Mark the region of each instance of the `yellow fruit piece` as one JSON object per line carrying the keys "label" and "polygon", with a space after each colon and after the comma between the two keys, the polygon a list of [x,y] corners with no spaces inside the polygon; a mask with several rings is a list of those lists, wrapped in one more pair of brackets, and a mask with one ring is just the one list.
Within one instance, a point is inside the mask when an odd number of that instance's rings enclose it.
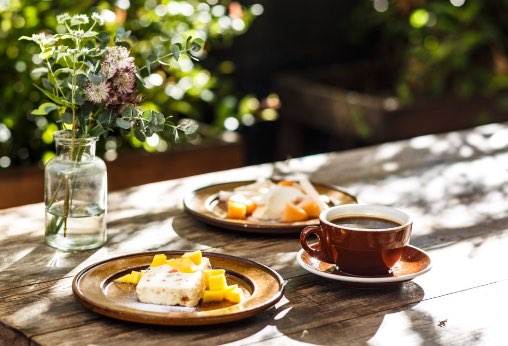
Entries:
{"label": "yellow fruit piece", "polygon": [[167,256],[164,254],[156,254],[153,258],[152,262],[150,266],[153,267],[155,267],[166,264],[167,260]]}
{"label": "yellow fruit piece", "polygon": [[224,294],[225,294],[224,290],[205,290],[204,293],[202,300],[203,298],[203,303],[214,302],[218,302],[223,300],[224,298]]}
{"label": "yellow fruit piece", "polygon": [[283,222],[290,222],[303,221],[308,219],[308,215],[306,211],[304,209],[297,206],[291,203],[288,203],[285,208],[283,212],[282,219]]}
{"label": "yellow fruit piece", "polygon": [[225,299],[231,302],[235,303],[239,303],[243,301],[244,299],[244,297],[242,289],[238,287],[235,288],[231,290],[225,290]]}
{"label": "yellow fruit piece", "polygon": [[179,271],[183,273],[192,273],[196,272],[199,268],[189,257],[182,257],[178,258],[173,258],[166,261],[166,264]]}
{"label": "yellow fruit piece", "polygon": [[132,278],[131,274],[127,274],[123,276],[114,280],[116,282],[130,283],[132,282]]}
{"label": "yellow fruit piece", "polygon": [[191,259],[195,265],[200,265],[202,261],[202,254],[200,250],[197,250],[197,251],[185,253],[182,257],[185,257]]}
{"label": "yellow fruit piece", "polygon": [[208,285],[210,290],[222,290],[226,288],[227,287],[227,283],[226,278],[224,274],[219,274],[221,275],[210,276],[208,280]]}
{"label": "yellow fruit piece", "polygon": [[292,181],[286,180],[282,180],[277,183],[280,186],[293,186],[295,183]]}
{"label": "yellow fruit piece", "polygon": [[131,283],[136,284],[138,284],[142,276],[142,273],[137,271],[131,271]]}
{"label": "yellow fruit piece", "polygon": [[206,269],[205,271],[204,269],[205,284],[207,289],[209,289],[209,279],[211,276],[224,275],[225,275],[225,270],[223,269]]}
{"label": "yellow fruit piece", "polygon": [[318,205],[314,200],[310,198],[306,198],[299,203],[298,206],[299,207],[306,211],[306,214],[307,212],[309,218],[317,218],[319,215],[321,211]]}
{"label": "yellow fruit piece", "polygon": [[239,285],[235,284],[233,285],[228,285],[224,290],[224,292],[231,291],[239,287],[237,286]]}
{"label": "yellow fruit piece", "polygon": [[172,258],[168,260],[167,260],[166,264],[174,268],[176,268],[174,267],[179,264],[176,264],[179,262],[179,258]]}
{"label": "yellow fruit piece", "polygon": [[228,218],[235,219],[245,219],[247,215],[247,207],[245,204],[241,203],[235,202],[230,199],[227,203],[227,214]]}
{"label": "yellow fruit piece", "polygon": [[241,194],[233,194],[228,200],[232,202],[244,204],[246,207],[246,215],[250,215],[253,213],[257,206],[252,200]]}

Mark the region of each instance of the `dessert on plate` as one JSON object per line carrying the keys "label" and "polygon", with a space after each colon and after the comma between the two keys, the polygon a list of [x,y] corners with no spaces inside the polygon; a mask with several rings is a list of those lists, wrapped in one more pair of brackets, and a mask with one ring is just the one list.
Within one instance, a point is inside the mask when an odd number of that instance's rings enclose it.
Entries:
{"label": "dessert on plate", "polygon": [[212,269],[209,259],[202,256],[202,252],[198,251],[186,253],[182,257],[169,259],[163,254],[155,255],[148,270],[134,271],[115,280],[115,282],[132,284],[136,285],[136,294],[139,300],[143,303],[166,305],[177,305],[189,307],[194,307],[201,303],[205,304],[225,300],[235,303],[240,303],[243,299],[243,290],[236,285],[228,285],[224,269]]}
{"label": "dessert on plate", "polygon": [[278,182],[274,182],[270,180],[262,180],[251,184],[240,186],[231,191],[221,191],[219,194],[219,201],[227,204],[227,217],[231,219],[235,219],[256,221],[293,222],[304,221],[317,218],[320,212],[326,208],[324,204],[320,199],[319,195],[310,182],[306,178],[301,178],[296,181],[288,180],[283,180]]}

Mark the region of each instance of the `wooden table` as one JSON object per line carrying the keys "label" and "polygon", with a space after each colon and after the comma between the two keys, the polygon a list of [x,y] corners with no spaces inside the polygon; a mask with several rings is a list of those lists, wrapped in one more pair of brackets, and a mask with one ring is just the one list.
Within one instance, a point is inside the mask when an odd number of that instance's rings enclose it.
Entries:
{"label": "wooden table", "polygon": [[[466,131],[423,137],[351,151],[313,156],[282,163],[255,166],[141,186],[110,194],[108,222],[109,238],[107,245],[96,251],[77,253],[60,253],[43,244],[43,205],[35,204],[0,211],[0,344],[82,345],[129,345],[253,344],[274,345],[293,344],[344,345],[369,343],[375,345],[422,345],[506,344],[508,299],[508,126],[504,124],[494,124]],[[347,288],[309,273],[299,267],[294,258],[301,245],[296,235],[272,236],[241,233],[206,226],[183,211],[182,199],[185,194],[198,187],[220,182],[271,175],[275,171],[303,172],[315,181],[341,185],[357,195],[361,202],[391,205],[410,213],[414,219],[413,245],[426,250],[432,258],[434,266],[430,272],[394,288],[380,290]],[[103,317],[87,310],[74,300],[71,290],[72,279],[85,266],[118,255],[157,249],[169,250],[198,249],[242,256],[272,267],[287,280],[285,296],[275,307],[253,317],[233,324],[203,327],[160,327],[123,322]]]}

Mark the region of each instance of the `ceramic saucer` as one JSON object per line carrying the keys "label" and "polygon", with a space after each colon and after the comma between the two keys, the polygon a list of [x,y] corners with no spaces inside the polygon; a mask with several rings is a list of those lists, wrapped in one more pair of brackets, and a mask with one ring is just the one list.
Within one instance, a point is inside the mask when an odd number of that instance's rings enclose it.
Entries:
{"label": "ceramic saucer", "polygon": [[428,254],[424,251],[414,246],[406,246],[401,259],[390,274],[375,276],[357,276],[343,272],[336,268],[335,265],[321,261],[311,256],[302,248],[297,254],[297,261],[302,268],[314,274],[324,277],[328,279],[335,280],[342,284],[350,286],[367,287],[375,287],[396,284],[411,280],[429,271],[432,266],[431,260]]}

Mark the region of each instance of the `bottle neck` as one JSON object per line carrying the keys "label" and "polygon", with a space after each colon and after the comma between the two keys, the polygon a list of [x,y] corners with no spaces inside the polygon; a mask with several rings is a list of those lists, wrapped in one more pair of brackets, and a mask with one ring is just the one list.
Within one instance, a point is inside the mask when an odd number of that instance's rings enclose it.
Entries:
{"label": "bottle neck", "polygon": [[86,161],[94,158],[95,156],[97,137],[81,138],[72,138],[71,134],[67,131],[59,131],[54,134],[54,138],[56,147],[56,152],[57,156],[61,159],[73,161]]}

